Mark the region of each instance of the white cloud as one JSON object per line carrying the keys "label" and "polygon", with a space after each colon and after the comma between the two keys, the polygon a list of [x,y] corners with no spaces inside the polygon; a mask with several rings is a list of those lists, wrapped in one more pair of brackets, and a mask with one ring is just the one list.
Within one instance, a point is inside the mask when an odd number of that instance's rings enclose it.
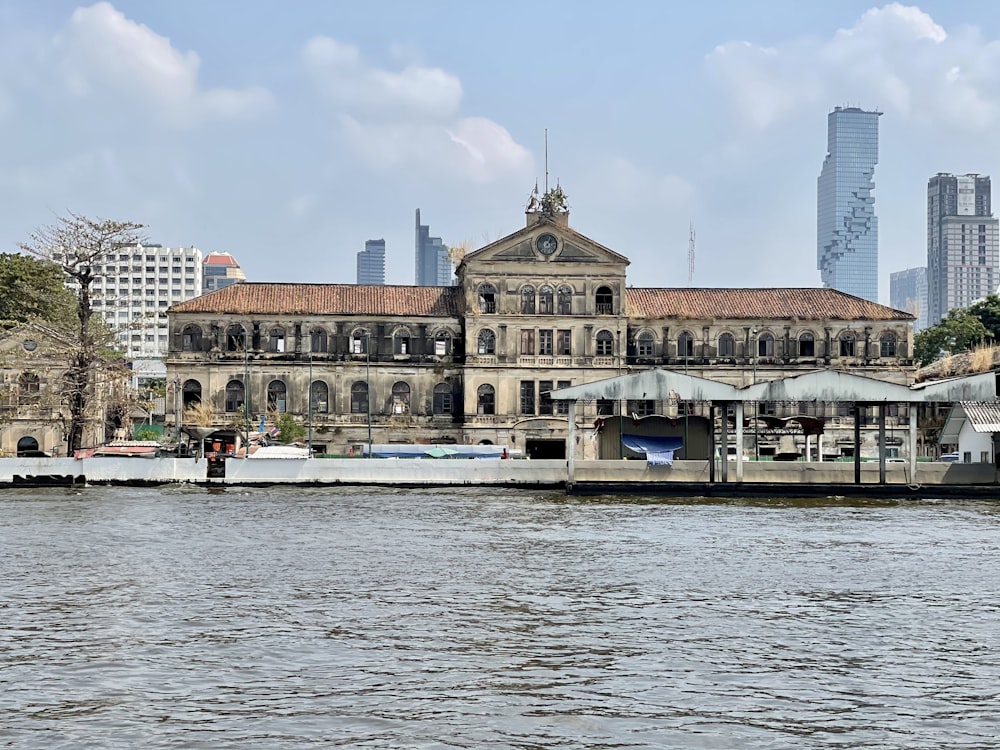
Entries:
{"label": "white cloud", "polygon": [[[462,84],[456,76],[441,69],[409,62],[399,71],[388,70],[366,63],[357,48],[328,37],[314,37],[303,48],[302,61],[319,89],[336,111],[343,135],[371,165],[381,169],[412,166],[474,182],[485,183],[511,175],[526,177],[531,174],[533,164],[530,152],[518,143],[504,127],[486,118],[461,116]],[[416,54],[410,49],[405,57],[412,60]]]}
{"label": "white cloud", "polygon": [[200,58],[194,51],[182,52],[173,47],[169,39],[159,35],[144,25],[130,20],[108,2],[100,2],[92,6],[78,8],[54,42],[57,65],[66,86],[72,94],[81,99],[111,99],[124,97],[124,102],[138,102],[176,124],[189,124],[206,119],[223,119],[253,116],[271,107],[271,95],[262,88],[232,89],[202,89],[198,83]]}
{"label": "white cloud", "polygon": [[950,33],[919,8],[893,3],[866,11],[851,28],[840,29],[827,40],[795,39],[769,48],[742,41],[724,43],[706,57],[707,66],[728,96],[740,119],[759,131],[802,111],[812,110],[817,102],[874,106],[902,117],[942,124],[969,132],[986,132],[1000,123],[1000,41],[984,42],[976,29],[962,28]]}

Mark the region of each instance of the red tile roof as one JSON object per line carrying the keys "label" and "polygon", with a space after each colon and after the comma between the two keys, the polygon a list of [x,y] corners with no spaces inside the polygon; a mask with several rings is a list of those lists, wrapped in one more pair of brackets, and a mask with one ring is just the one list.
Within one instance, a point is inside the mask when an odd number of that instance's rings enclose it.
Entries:
{"label": "red tile roof", "polygon": [[170,311],[179,313],[286,314],[306,315],[311,314],[382,315],[426,317],[457,317],[462,288],[374,285],[266,283],[241,282],[173,306]]}
{"label": "red tile roof", "polygon": [[203,259],[203,265],[215,265],[239,267],[239,265],[235,258],[231,254],[223,252],[211,252]]}
{"label": "red tile roof", "polygon": [[915,319],[913,315],[829,288],[626,288],[626,315],[637,318],[761,319],[788,319],[887,320],[910,321]]}

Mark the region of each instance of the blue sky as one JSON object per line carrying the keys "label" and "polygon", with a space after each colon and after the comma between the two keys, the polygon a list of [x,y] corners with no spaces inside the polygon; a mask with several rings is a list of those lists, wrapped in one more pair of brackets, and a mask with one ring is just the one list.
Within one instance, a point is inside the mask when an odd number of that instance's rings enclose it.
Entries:
{"label": "blue sky", "polygon": [[826,113],[839,103],[883,110],[875,205],[880,219],[880,287],[887,302],[889,273],[926,262],[926,179],[938,171],[1000,175],[1000,3],[981,1],[874,5],[866,2],[546,3],[377,2],[129,1],[90,4],[0,0],[0,250],[11,250],[35,228],[68,211],[147,223],[150,241],[232,252],[253,281],[354,282],[355,254],[368,238],[386,238],[389,283],[413,283],[413,209],[448,243],[476,247],[521,227],[527,194],[544,173],[544,129],[549,131],[550,174],[569,194],[573,227],[631,258],[630,283],[636,286],[686,286],[689,222],[697,231],[695,286],[814,286],[820,284],[816,263],[816,180],[826,150]]}

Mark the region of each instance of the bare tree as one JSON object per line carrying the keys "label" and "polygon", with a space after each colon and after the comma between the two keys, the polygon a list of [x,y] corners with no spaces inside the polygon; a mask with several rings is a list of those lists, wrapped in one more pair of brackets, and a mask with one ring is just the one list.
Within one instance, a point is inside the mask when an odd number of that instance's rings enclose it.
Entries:
{"label": "bare tree", "polygon": [[25,243],[19,244],[22,251],[55,263],[65,272],[76,295],[77,324],[74,329],[74,342],[66,375],[66,399],[69,411],[69,423],[67,433],[67,456],[81,447],[88,407],[93,399],[97,375],[108,362],[108,341],[92,323],[91,287],[95,278],[102,278],[105,269],[120,249],[137,245],[143,239],[139,232],[144,226],[137,223],[103,219],[92,219],[82,215],[71,213],[57,219],[55,224],[36,230]]}

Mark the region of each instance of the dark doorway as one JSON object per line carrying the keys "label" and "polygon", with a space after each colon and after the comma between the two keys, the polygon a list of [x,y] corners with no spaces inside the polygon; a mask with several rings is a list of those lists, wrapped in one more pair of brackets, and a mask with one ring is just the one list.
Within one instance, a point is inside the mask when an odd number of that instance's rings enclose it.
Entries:
{"label": "dark doorway", "polygon": [[557,459],[561,460],[566,458],[566,448],[564,440],[536,440],[528,439],[525,444],[527,457],[531,459]]}
{"label": "dark doorway", "polygon": [[34,437],[26,436],[28,437],[23,437],[18,440],[16,450],[18,457],[26,457],[35,456],[40,453],[38,441]]}

